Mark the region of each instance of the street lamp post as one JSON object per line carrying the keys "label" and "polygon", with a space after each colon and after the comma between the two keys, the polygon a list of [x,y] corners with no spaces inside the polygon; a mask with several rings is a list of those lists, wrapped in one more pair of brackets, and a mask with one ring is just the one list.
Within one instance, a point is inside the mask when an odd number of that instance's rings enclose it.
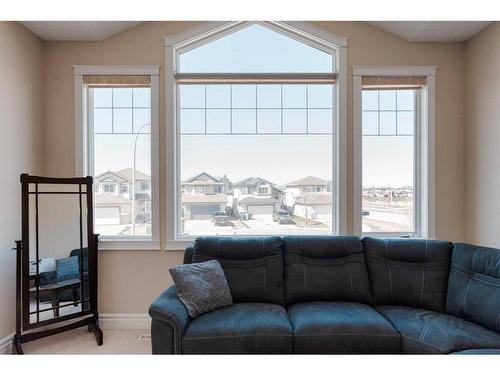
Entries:
{"label": "street lamp post", "polygon": [[135,199],[136,201],[135,192],[135,186],[136,164],[136,150],[138,138],[141,132],[146,126],[150,126],[150,123],[146,123],[141,126],[136,134],[134,142],[133,155],[133,159],[132,180],[132,234],[135,235]]}

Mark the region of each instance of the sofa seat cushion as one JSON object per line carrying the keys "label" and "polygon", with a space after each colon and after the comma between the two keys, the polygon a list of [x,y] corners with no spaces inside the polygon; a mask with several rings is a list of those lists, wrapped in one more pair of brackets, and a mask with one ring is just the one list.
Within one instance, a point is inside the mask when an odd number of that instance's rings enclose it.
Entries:
{"label": "sofa seat cushion", "polygon": [[293,344],[292,337],[292,328],[285,308],[281,305],[262,303],[238,303],[203,314],[191,322],[187,329],[182,342],[182,353],[201,354],[239,354],[250,353],[271,354],[291,353]]}
{"label": "sofa seat cushion", "polygon": [[301,353],[330,354],[341,353],[401,353],[401,339],[399,334],[385,318],[368,305],[354,302],[331,302],[321,301],[319,302],[305,302],[292,305],[288,307],[288,313],[294,330],[294,353]]}
{"label": "sofa seat cushion", "polygon": [[500,355],[500,349],[468,349],[470,350],[466,350],[452,353],[450,354],[463,355]]}
{"label": "sofa seat cushion", "polygon": [[500,349],[500,334],[459,318],[449,315],[428,310],[408,307],[404,306],[377,306],[376,309],[392,323],[395,328],[399,331],[402,337],[402,353],[416,354],[448,353],[470,349]]}

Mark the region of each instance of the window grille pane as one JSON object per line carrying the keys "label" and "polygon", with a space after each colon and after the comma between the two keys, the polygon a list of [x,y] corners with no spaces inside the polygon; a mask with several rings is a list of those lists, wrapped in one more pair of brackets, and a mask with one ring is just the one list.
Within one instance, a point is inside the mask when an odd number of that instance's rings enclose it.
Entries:
{"label": "window grille pane", "polygon": [[308,109],[308,133],[332,133],[333,124],[332,120],[332,111],[328,109]]}
{"label": "window grille pane", "polygon": [[244,108],[256,108],[256,85],[233,85],[232,90],[232,107],[241,109]]}
{"label": "window grille pane", "polygon": [[257,130],[256,125],[256,109],[234,109],[232,112],[232,130],[234,134],[241,133],[256,133]]}
{"label": "window grille pane", "polygon": [[396,91],[392,90],[380,90],[382,91],[378,91],[379,95],[379,108],[381,111],[388,110],[392,110],[392,111],[396,110]]}
{"label": "window grille pane", "polygon": [[99,107],[111,107],[113,98],[112,97],[112,89],[110,88],[102,88],[98,90],[100,91],[94,91],[94,107],[98,108]]}
{"label": "window grille pane", "polygon": [[113,88],[113,107],[132,107],[132,88]]}
{"label": "window grille pane", "polygon": [[229,109],[207,109],[207,134],[214,133],[225,133],[229,134],[231,131],[231,114]]}
{"label": "window grille pane", "polygon": [[257,108],[271,108],[276,109],[281,108],[281,85],[260,85],[256,87],[258,91],[257,94]]}
{"label": "window grille pane", "polygon": [[281,110],[271,109],[259,109],[257,113],[258,129],[258,134],[277,133],[281,133]]}
{"label": "window grille pane", "polygon": [[362,121],[363,135],[378,135],[379,130],[378,129],[378,113],[376,112],[363,112],[362,115]]}
{"label": "window grille pane", "polygon": [[306,85],[283,85],[283,108],[306,108]]}
{"label": "window grille pane", "polygon": [[207,101],[207,108],[230,108],[231,104],[231,87],[228,85],[206,85]]}
{"label": "window grille pane", "polygon": [[111,133],[113,130],[112,109],[96,108],[95,107],[93,115],[93,125],[95,133]]}
{"label": "window grille pane", "polygon": [[414,109],[414,90],[397,90],[397,107],[398,111],[403,110],[410,110],[410,111]]}
{"label": "window grille pane", "polygon": [[304,109],[283,109],[283,133],[307,133],[307,127],[306,110]]}
{"label": "window grille pane", "polygon": [[379,116],[380,120],[380,135],[396,135],[396,112],[380,112]]}
{"label": "window grille pane", "polygon": [[133,88],[133,106],[137,108],[142,107],[150,107],[151,103],[150,94],[150,88]]}
{"label": "window grille pane", "polygon": [[372,90],[363,90],[362,95],[362,110],[364,111],[369,110],[373,110],[378,111],[379,106],[378,103],[378,91]]}
{"label": "window grille pane", "polygon": [[397,115],[397,130],[399,135],[413,135],[414,133],[414,121],[415,121],[414,117],[415,113],[413,111],[410,111],[406,112],[398,112]]}
{"label": "window grille pane", "polygon": [[180,116],[181,132],[185,134],[190,134],[205,133],[205,110],[201,109],[181,109]]}
{"label": "window grille pane", "polygon": [[307,90],[308,94],[308,98],[307,102],[308,104],[308,108],[332,108],[333,102],[333,85],[309,85]]}
{"label": "window grille pane", "polygon": [[132,108],[113,108],[113,133],[132,133]]}
{"label": "window grille pane", "polygon": [[205,86],[201,85],[184,85],[180,87],[180,108],[205,108]]}

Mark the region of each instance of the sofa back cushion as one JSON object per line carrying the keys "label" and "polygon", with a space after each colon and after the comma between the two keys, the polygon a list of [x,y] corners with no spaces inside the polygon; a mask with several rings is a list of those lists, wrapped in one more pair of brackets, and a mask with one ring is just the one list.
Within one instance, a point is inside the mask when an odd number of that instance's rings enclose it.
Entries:
{"label": "sofa back cushion", "polygon": [[262,236],[264,237],[200,237],[196,239],[193,250],[192,259],[193,263],[211,260],[218,260],[221,264],[227,279],[230,291],[234,302],[259,302],[274,303],[284,305],[285,301],[283,273],[282,241],[280,237]]}
{"label": "sofa back cushion", "polygon": [[284,246],[285,272],[285,287],[287,304],[308,301],[349,301],[367,303],[371,303],[371,297],[369,281],[361,242],[358,237],[336,236],[288,236],[283,238]]}
{"label": "sofa back cushion", "polygon": [[449,281],[446,312],[482,325],[500,333],[500,250],[460,243],[455,245],[453,252]]}
{"label": "sofa back cushion", "polygon": [[377,305],[401,305],[427,309],[441,312],[445,311],[448,278],[453,246],[450,242],[435,240],[405,239],[383,239],[366,237],[362,240],[367,261],[374,302]]}

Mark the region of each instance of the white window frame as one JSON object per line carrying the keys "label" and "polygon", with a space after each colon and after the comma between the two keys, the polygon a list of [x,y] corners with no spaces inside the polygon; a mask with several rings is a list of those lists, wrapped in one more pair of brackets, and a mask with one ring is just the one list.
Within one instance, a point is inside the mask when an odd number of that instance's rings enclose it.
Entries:
{"label": "white window frame", "polygon": [[416,129],[415,174],[415,233],[412,234],[416,237],[434,238],[436,221],[435,196],[435,106],[436,66],[353,66],[353,102],[354,124],[354,182],[353,222],[354,234],[384,237],[396,237],[407,236],[408,232],[368,233],[362,233],[362,100],[362,76],[426,76],[426,84],[420,90],[420,94],[417,98],[417,123],[420,127]]}
{"label": "white window frame", "polygon": [[166,120],[166,139],[167,159],[166,182],[167,203],[166,234],[165,249],[182,250],[193,243],[193,238],[178,237],[178,228],[179,218],[182,212],[180,204],[180,188],[178,146],[179,142],[177,96],[178,88],[175,78],[176,68],[179,62],[179,54],[190,50],[254,24],[258,24],[309,45],[334,53],[337,78],[335,86],[333,109],[334,115],[333,143],[334,147],[332,179],[337,182],[332,185],[333,201],[337,203],[332,205],[335,216],[333,220],[335,225],[334,232],[339,235],[347,233],[347,38],[339,36],[304,22],[280,22],[276,21],[254,22],[239,21],[235,22],[206,22],[185,32],[164,38],[165,46],[165,86]]}
{"label": "white window frame", "polygon": [[100,236],[99,250],[161,250],[160,240],[159,165],[159,65],[74,65],[75,113],[75,176],[93,175],[93,143],[92,130],[89,125],[87,109],[87,88],[83,81],[83,75],[150,75],[151,101],[151,207],[152,211],[151,216],[152,223],[151,236]]}

